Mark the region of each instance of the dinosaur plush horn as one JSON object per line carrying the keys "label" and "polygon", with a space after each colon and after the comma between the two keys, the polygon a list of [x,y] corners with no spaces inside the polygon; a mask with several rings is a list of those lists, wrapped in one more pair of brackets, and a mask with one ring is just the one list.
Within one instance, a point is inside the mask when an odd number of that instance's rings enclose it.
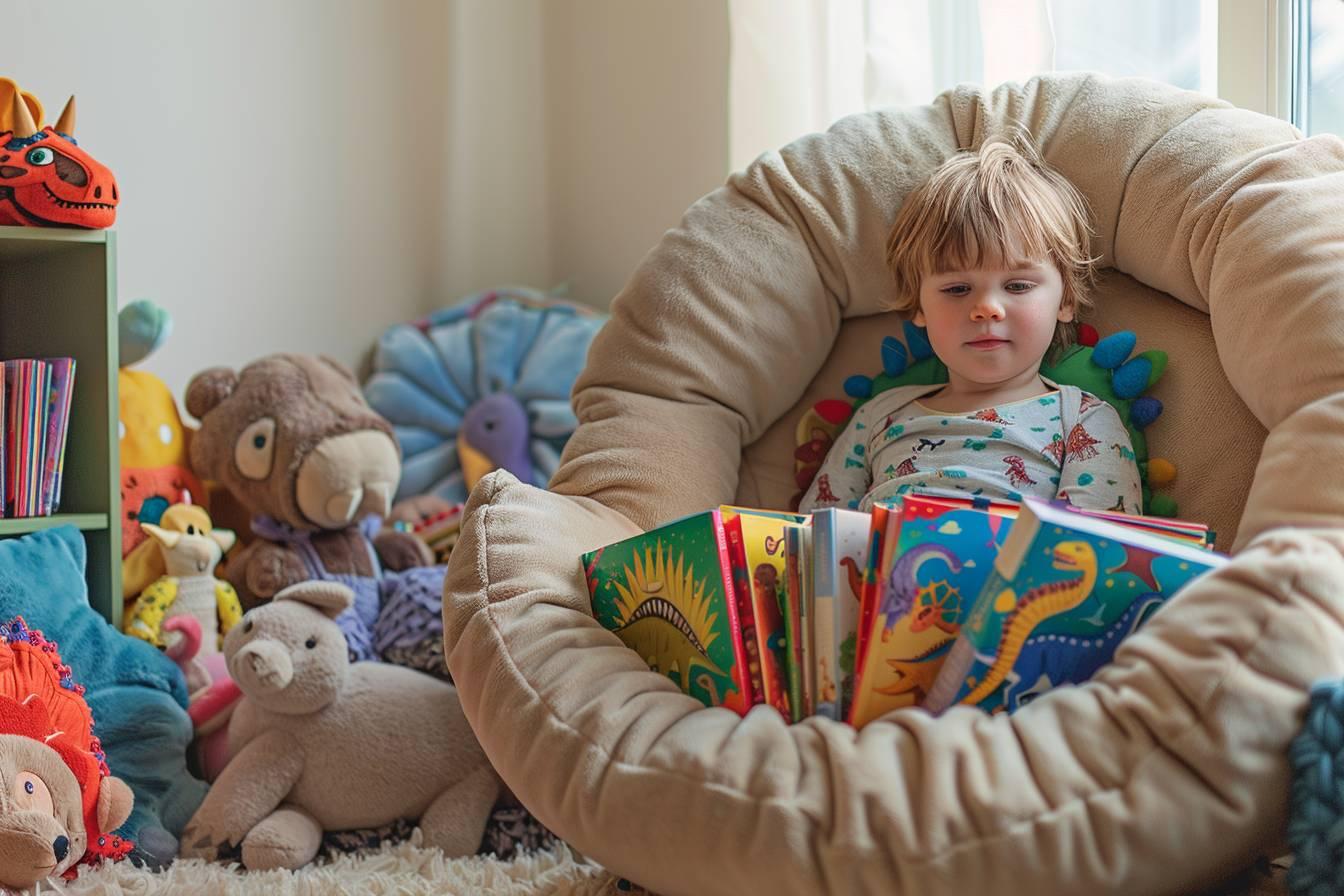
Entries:
{"label": "dinosaur plush horn", "polygon": [[26,138],[36,133],[38,129],[29,109],[20,92],[16,91],[13,95],[11,115],[13,120],[13,130],[12,137],[17,138]]}
{"label": "dinosaur plush horn", "polygon": [[72,95],[65,106],[54,127],[56,131],[67,136],[74,136],[74,131],[76,120],[76,105],[74,96]]}

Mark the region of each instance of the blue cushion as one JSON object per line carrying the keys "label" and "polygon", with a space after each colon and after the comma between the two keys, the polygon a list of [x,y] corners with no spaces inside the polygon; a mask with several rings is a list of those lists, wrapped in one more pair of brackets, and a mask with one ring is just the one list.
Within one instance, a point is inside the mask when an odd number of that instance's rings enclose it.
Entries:
{"label": "blue cushion", "polygon": [[173,662],[153,646],[114,630],[88,603],[85,576],[86,548],[82,534],[72,526],[61,526],[22,537],[0,540],[0,621],[21,615],[29,625],[56,643],[63,661],[71,668],[74,680],[85,687],[87,700],[112,773],[124,780],[135,793],[134,812],[117,833],[139,842],[143,831],[159,826],[177,837],[204,797],[208,785],[191,776],[186,765],[187,748],[192,736],[184,677]]}

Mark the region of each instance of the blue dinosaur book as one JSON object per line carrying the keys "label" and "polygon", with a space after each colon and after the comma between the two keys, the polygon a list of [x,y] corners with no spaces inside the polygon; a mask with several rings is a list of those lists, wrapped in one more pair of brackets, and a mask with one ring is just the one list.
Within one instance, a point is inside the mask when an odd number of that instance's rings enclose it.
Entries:
{"label": "blue dinosaur book", "polygon": [[1019,506],[982,499],[950,499],[910,492],[889,512],[900,517],[894,546],[895,558],[877,589],[876,605],[867,631],[863,663],[855,687],[850,721],[856,728],[895,709],[922,704],[958,634],[964,618],[990,573],[999,548],[1010,532]]}
{"label": "blue dinosaur book", "polygon": [[594,618],[640,655],[650,668],[671,678],[684,692],[709,706],[724,706],[744,715],[753,703],[750,672],[743,651],[732,572],[722,517],[717,509],[682,518],[583,555],[582,566],[591,597]]}
{"label": "blue dinosaur book", "polygon": [[994,568],[975,601],[924,704],[933,713],[956,704],[977,705],[990,712],[1014,711],[1054,687],[1084,682],[1113,658],[1116,646],[1191,580],[1226,563],[1226,557],[1206,549],[1027,498],[994,563]]}

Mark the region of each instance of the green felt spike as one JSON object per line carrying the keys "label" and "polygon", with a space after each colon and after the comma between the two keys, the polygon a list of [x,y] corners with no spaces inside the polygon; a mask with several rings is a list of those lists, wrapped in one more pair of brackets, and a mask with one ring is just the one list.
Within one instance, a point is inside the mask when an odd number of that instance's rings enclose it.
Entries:
{"label": "green felt spike", "polygon": [[1147,511],[1150,515],[1168,518],[1173,518],[1177,516],[1177,505],[1174,499],[1170,495],[1162,493],[1154,493],[1147,501]]}
{"label": "green felt spike", "polygon": [[1135,356],[1141,358],[1146,358],[1153,365],[1144,390],[1151,389],[1161,377],[1165,371],[1168,359],[1167,353],[1160,350],[1150,349]]}

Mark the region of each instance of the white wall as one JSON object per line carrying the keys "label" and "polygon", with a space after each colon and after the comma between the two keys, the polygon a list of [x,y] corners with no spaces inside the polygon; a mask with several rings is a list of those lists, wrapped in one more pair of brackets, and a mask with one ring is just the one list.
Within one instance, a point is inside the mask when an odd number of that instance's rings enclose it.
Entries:
{"label": "white wall", "polygon": [[518,282],[544,288],[568,281],[573,298],[605,306],[638,261],[693,200],[722,182],[727,172],[727,16],[725,0],[235,0],[225,3],[154,0],[0,0],[0,72],[41,98],[52,121],[71,92],[78,94],[80,143],[117,174],[122,200],[118,218],[120,303],[150,297],[171,311],[177,324],[170,342],[144,365],[164,378],[179,396],[192,373],[215,364],[239,365],[274,350],[324,352],[356,367],[383,328],[489,286]]}
{"label": "white wall", "polygon": [[637,263],[694,201],[723,183],[728,173],[728,12],[726,0],[545,0],[547,48],[547,124],[550,141],[552,275],[569,283],[572,297],[605,307],[624,284]]}
{"label": "white wall", "polygon": [[442,166],[445,174],[439,217],[440,229],[431,251],[437,256],[439,288],[426,311],[489,287],[516,283],[546,289],[553,285],[549,212],[551,197],[548,167],[549,137],[546,128],[545,58],[547,54],[541,0],[466,0],[446,3],[448,21],[447,66],[441,88],[447,112],[444,122]]}

